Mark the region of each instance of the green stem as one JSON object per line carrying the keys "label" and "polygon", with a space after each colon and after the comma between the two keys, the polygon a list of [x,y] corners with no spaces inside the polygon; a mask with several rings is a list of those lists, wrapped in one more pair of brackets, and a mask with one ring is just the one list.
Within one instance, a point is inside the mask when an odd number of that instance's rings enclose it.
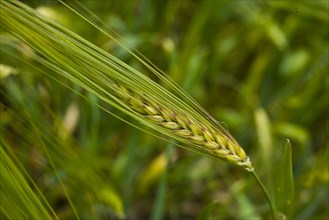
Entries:
{"label": "green stem", "polygon": [[255,171],[250,172],[255,179],[259,185],[263,192],[270,207],[272,215],[272,217],[274,220],[278,218],[276,218],[276,214],[275,210],[274,205],[266,188],[261,180],[258,176]]}

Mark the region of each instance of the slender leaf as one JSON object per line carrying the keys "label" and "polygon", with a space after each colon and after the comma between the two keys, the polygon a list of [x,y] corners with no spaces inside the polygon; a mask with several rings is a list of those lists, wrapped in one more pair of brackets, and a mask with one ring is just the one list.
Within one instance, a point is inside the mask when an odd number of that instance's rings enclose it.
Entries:
{"label": "slender leaf", "polygon": [[294,200],[294,180],[293,176],[292,157],[292,153],[291,144],[289,140],[287,140],[282,160],[281,165],[279,172],[277,176],[278,177],[278,181],[276,189],[276,195],[277,207],[280,214],[285,216],[287,217],[291,216]]}

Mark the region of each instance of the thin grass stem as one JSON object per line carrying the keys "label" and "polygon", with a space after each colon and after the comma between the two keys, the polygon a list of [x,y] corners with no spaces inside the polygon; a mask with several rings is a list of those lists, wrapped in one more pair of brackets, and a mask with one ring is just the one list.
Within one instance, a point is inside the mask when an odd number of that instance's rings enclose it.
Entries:
{"label": "thin grass stem", "polygon": [[272,216],[273,219],[277,219],[276,216],[276,214],[274,204],[265,186],[255,171],[253,170],[254,171],[250,172],[262,190],[270,207]]}

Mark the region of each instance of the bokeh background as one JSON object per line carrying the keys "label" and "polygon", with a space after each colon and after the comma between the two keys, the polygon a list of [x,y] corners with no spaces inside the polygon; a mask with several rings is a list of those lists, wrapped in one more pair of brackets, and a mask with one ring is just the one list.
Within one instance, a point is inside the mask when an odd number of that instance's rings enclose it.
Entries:
{"label": "bokeh background", "polygon": [[[248,154],[255,168],[271,192],[287,139],[291,141],[293,156],[293,169],[295,184],[294,219],[328,219],[328,157],[329,111],[328,46],[329,2],[320,0],[306,1],[128,1],[80,1],[105,23],[97,23],[107,31],[113,30],[121,36],[130,49],[136,49],[167,74],[219,121],[224,123]],[[19,52],[1,45],[1,134],[2,144],[28,172],[60,219],[72,219],[76,217],[69,203],[70,199],[82,219],[265,219],[270,215],[264,196],[250,174],[237,167],[212,159],[203,157],[173,146],[126,124],[89,102],[105,105],[108,110],[129,120],[119,112],[70,82],[65,82],[70,88],[65,87],[26,64],[33,61]],[[94,28],[56,1],[22,1],[143,72],[146,68],[112,40]],[[80,91],[89,101],[73,92],[69,88]],[[18,56],[21,60],[9,55],[8,51]],[[62,184],[66,186],[67,194],[63,189]]]}

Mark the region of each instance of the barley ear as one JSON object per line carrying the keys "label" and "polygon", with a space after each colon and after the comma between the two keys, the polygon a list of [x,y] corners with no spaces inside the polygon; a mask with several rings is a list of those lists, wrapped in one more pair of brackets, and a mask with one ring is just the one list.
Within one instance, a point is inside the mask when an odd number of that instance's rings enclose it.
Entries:
{"label": "barley ear", "polygon": [[[229,163],[244,167],[249,172],[254,171],[251,163],[245,152],[229,133],[211,120],[209,115],[192,99],[183,92],[175,84],[171,84],[172,92],[166,89],[119,59],[94,45],[76,34],[45,17],[39,15],[36,11],[17,1],[0,0],[1,19],[0,23],[3,28],[24,42],[37,52],[33,57],[38,62],[46,66],[80,86],[134,119],[135,127],[139,127],[139,121],[154,130],[152,134],[156,135],[161,133],[182,143],[177,145],[194,152],[221,159]],[[162,75],[132,52],[125,48],[161,80],[165,80]],[[181,94],[184,99],[173,94]]]}

